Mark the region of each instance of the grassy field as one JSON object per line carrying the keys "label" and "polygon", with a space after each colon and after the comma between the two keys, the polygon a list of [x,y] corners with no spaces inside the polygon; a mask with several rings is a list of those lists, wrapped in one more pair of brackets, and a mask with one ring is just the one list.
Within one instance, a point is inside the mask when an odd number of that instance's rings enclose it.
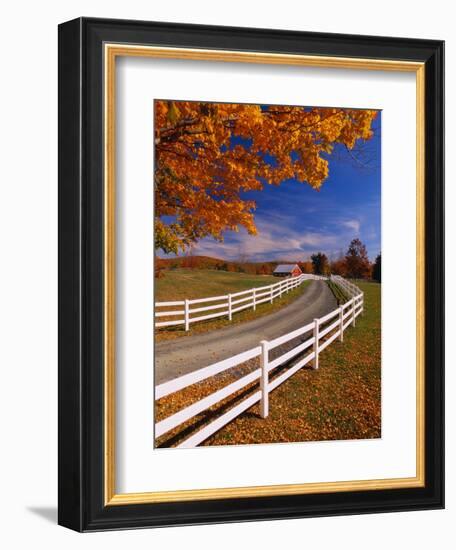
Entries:
{"label": "grassy field", "polygon": [[[253,275],[212,270],[178,269],[167,271],[165,276],[156,280],[156,301],[165,301],[201,298],[226,294],[277,283],[281,279],[271,276]],[[155,340],[160,341],[183,337],[218,329],[230,325],[242,323],[271,313],[289,304],[302,294],[310,283],[310,281],[306,281],[297,288],[284,295],[280,298],[276,298],[272,304],[264,303],[257,306],[256,310],[247,309],[233,315],[231,323],[226,317],[217,318],[192,324],[187,333],[182,326],[166,327],[155,330]]]}
{"label": "grassy field", "polygon": [[[270,394],[270,410],[268,418],[261,419],[257,405],[230,423],[203,443],[203,445],[249,444],[258,443],[377,438],[381,437],[381,313],[380,304],[381,284],[360,282],[359,287],[365,292],[365,310],[363,316],[358,317],[356,327],[350,327],[344,334],[344,342],[333,342],[320,356],[320,366],[318,371],[305,367]],[[160,419],[222,387],[232,380],[225,376],[201,383],[159,401],[156,408],[157,417]],[[184,425],[155,442],[159,445],[171,446],[176,444],[240,400],[258,388],[256,383],[249,388],[206,411]]]}
{"label": "grassy field", "polygon": [[166,270],[164,276],[155,280],[155,301],[161,301],[203,298],[212,296],[223,295],[230,293],[239,292],[251,288],[273,284],[280,280],[276,277],[264,275],[253,275],[247,274],[213,270],[187,269]]}

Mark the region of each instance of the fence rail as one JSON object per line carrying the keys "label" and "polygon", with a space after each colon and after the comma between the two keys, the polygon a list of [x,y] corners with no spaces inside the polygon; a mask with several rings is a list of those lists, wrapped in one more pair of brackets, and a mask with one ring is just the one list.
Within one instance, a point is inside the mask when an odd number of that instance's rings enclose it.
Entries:
{"label": "fence rail", "polygon": [[[296,277],[289,277],[271,285],[259,287],[225,295],[196,299],[189,299],[177,301],[155,302],[155,318],[164,320],[155,322],[155,328],[183,325],[187,332],[192,323],[225,316],[231,321],[234,314],[249,308],[256,310],[257,305],[267,302],[273,303],[274,299],[278,298],[301,285],[305,281],[311,279],[318,280],[326,278],[320,276],[308,274],[303,274]],[[205,304],[201,308],[199,304]],[[194,315],[203,313],[203,315]]]}
{"label": "fence rail", "polygon": [[[260,402],[260,413],[263,418],[268,417],[269,407],[269,394],[304,366],[310,363],[315,370],[319,368],[319,356],[325,348],[337,339],[343,343],[344,333],[350,325],[356,326],[356,319],[364,310],[364,294],[359,288],[342,278],[334,277],[333,282],[342,288],[356,294],[349,301],[325,315],[289,333],[269,341],[263,340],[256,347],[188,374],[158,385],[155,389],[155,398],[159,399],[214,376],[255,358],[260,357],[260,367],[222,388],[155,424],[155,437],[158,438],[233,394],[259,380],[259,389],[251,395],[186,439],[177,446],[181,448],[193,448],[255,404]],[[270,356],[271,351],[303,335],[309,335],[304,341],[272,360]],[[270,378],[273,370],[285,365],[294,357],[298,361],[274,379]],[[307,349],[307,354],[302,356]]]}
{"label": "fence rail", "polygon": [[361,292],[359,288],[355,285],[349,281],[338,275],[331,275],[330,280],[339,286],[343,291],[351,297],[359,295]]}

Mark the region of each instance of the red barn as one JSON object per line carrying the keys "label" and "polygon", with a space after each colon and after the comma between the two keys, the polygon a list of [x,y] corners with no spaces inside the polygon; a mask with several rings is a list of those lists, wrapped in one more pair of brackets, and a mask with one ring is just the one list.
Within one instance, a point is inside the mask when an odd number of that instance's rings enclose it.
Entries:
{"label": "red barn", "polygon": [[300,267],[296,264],[280,264],[274,269],[273,275],[277,277],[294,277],[298,276],[302,274]]}

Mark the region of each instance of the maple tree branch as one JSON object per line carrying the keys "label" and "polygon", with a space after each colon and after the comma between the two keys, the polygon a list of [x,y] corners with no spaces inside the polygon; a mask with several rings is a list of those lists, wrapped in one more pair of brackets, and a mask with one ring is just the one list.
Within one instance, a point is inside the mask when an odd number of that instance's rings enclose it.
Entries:
{"label": "maple tree branch", "polygon": [[296,128],[290,128],[282,126],[283,127],[278,127],[278,130],[281,131],[289,133],[294,133],[303,130],[312,128],[322,123],[331,118],[339,115],[341,113],[334,113],[332,114],[327,116],[313,123],[309,124],[304,124],[300,125]]}
{"label": "maple tree branch", "polygon": [[353,161],[354,162],[364,168],[368,169],[372,169],[372,166],[368,163],[366,163],[359,159],[359,156],[354,155],[352,151],[346,146],[348,145],[344,145],[346,151],[350,157]]}
{"label": "maple tree branch", "polygon": [[157,145],[157,149],[161,152],[169,153],[186,159],[187,160],[196,160],[188,154],[187,153],[183,153],[170,149],[164,147],[159,145]]}

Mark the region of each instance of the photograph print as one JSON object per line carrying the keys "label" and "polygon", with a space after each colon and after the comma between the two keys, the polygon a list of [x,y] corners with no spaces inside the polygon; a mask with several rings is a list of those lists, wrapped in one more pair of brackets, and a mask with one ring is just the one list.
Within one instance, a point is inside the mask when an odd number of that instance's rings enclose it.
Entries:
{"label": "photograph print", "polygon": [[317,441],[373,439],[381,437],[381,110],[340,107],[248,104],[156,99],[154,107],[154,215],[154,381],[155,448],[190,448],[208,446],[310,442]]}

